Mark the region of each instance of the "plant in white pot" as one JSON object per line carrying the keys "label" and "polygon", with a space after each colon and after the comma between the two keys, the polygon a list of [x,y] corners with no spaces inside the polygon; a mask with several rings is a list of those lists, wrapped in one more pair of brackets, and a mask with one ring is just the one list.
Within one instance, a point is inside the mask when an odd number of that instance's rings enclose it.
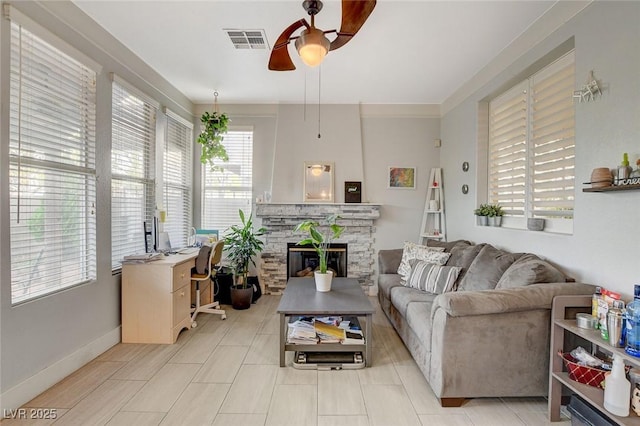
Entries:
{"label": "plant in white pot", "polygon": [[328,253],[328,249],[332,240],[340,238],[345,228],[345,227],[337,224],[336,221],[340,217],[336,215],[331,215],[325,219],[326,224],[330,232],[325,235],[318,229],[322,226],[318,221],[310,220],[306,220],[297,225],[295,232],[307,232],[310,236],[296,243],[299,245],[311,245],[315,250],[319,258],[319,267],[314,273],[316,287],[317,291],[324,292],[330,291],[331,287],[331,281],[333,277],[333,273],[327,269]]}

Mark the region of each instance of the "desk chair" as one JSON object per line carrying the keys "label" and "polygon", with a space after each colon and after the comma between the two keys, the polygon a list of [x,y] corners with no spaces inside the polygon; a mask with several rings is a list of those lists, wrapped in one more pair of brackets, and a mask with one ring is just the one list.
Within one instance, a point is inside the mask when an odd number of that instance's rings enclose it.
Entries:
{"label": "desk chair", "polygon": [[208,313],[221,315],[223,320],[226,319],[225,311],[220,309],[219,302],[216,301],[205,305],[201,305],[200,283],[211,279],[211,285],[213,290],[215,276],[217,272],[216,266],[221,262],[224,241],[219,241],[210,249],[209,260],[207,264],[206,273],[200,274],[196,272],[192,272],[191,281],[195,283],[196,293],[196,304],[192,311],[191,322],[192,320],[192,328],[197,327],[196,316],[200,313]]}

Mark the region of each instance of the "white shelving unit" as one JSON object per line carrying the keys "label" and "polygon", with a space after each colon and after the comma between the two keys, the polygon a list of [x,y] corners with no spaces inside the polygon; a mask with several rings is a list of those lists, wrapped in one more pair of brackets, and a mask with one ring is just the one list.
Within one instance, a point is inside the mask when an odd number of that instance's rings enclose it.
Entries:
{"label": "white shelving unit", "polygon": [[573,393],[577,394],[611,420],[616,425],[640,425],[640,417],[631,410],[629,417],[619,417],[608,412],[603,406],[604,393],[602,389],[577,382],[569,378],[568,373],[563,371],[563,361],[558,354],[559,350],[567,351],[574,348],[563,348],[565,334],[569,333],[580,337],[599,347],[607,352],[619,354],[624,360],[625,364],[634,367],[640,367],[640,359],[629,355],[622,348],[614,348],[602,339],[598,330],[583,329],[576,326],[576,319],[569,319],[565,318],[567,310],[578,308],[590,312],[591,306],[591,296],[558,296],[553,299],[550,354],[549,394],[548,404],[550,422],[559,421],[562,393],[562,389],[566,387]]}
{"label": "white shelving unit", "polygon": [[444,209],[444,199],[442,181],[442,168],[432,168],[430,174],[426,198],[420,234],[419,243],[425,244],[427,239],[434,239],[446,241],[446,231]]}

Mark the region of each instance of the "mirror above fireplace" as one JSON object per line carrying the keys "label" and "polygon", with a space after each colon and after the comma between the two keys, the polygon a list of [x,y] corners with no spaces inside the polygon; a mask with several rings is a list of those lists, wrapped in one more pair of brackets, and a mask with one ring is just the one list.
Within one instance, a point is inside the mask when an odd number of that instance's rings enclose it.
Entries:
{"label": "mirror above fireplace", "polygon": [[332,203],[334,200],[333,186],[334,188],[334,165],[332,162],[310,161],[304,161],[304,202],[325,202]]}

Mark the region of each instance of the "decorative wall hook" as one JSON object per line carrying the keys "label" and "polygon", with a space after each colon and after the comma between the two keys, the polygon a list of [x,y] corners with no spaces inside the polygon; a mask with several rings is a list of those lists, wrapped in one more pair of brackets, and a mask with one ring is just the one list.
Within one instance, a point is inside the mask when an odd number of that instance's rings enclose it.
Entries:
{"label": "decorative wall hook", "polygon": [[573,92],[573,99],[579,99],[579,102],[587,102],[595,99],[596,95],[602,95],[602,94],[597,81],[593,75],[593,71],[589,71],[588,83],[584,84],[581,89],[577,90]]}

